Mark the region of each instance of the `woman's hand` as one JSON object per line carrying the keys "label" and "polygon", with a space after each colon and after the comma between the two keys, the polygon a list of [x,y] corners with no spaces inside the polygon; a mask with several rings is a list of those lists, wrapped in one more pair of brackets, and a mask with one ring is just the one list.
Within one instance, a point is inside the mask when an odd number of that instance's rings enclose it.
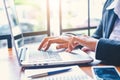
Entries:
{"label": "woman's hand", "polygon": [[90,51],[95,51],[96,46],[98,42],[98,40],[93,38],[86,35],[82,35],[80,36],[73,36],[70,40],[68,44],[68,48],[66,50],[67,52],[71,52],[76,46],[80,45],[84,46],[83,50],[85,51],[90,50],[88,51],[92,50]]}
{"label": "woman's hand", "polygon": [[57,49],[66,48],[68,47],[68,44],[70,37],[66,36],[62,36],[58,37],[48,37],[44,38],[39,47],[38,50],[44,49],[45,51],[49,48],[51,44],[55,43],[59,44],[56,46]]}
{"label": "woman's hand", "polygon": [[69,36],[55,37],[48,37],[44,38],[39,47],[38,50],[43,49],[46,51],[50,46],[51,44],[56,43],[58,44],[56,48],[58,49],[65,48],[66,48],[67,53],[68,52],[70,52],[77,46],[79,45],[86,46],[81,50],[85,51],[89,50],[94,51],[98,42],[98,40],[91,37],[84,35],[80,35],[82,36]]}
{"label": "woman's hand", "polygon": [[81,50],[87,53],[87,52],[91,51],[91,49],[87,47],[82,47]]}

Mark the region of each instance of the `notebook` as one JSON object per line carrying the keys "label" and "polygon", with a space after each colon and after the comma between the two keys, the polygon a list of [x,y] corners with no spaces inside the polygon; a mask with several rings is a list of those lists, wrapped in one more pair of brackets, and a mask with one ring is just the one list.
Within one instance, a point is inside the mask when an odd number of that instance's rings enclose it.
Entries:
{"label": "notebook", "polygon": [[[53,49],[50,49],[47,51],[46,52],[41,50],[42,51],[37,50],[40,43],[41,42],[37,43],[25,44],[24,41],[25,41],[25,37],[24,37],[22,32],[19,26],[19,22],[16,23],[18,24],[13,25],[13,22],[10,17],[11,16],[11,12],[8,11],[6,7],[5,10],[6,8],[6,12],[10,28],[11,34],[11,36],[13,40],[13,45],[15,49],[18,61],[21,67],[28,68],[46,67],[54,66],[67,65],[80,64],[84,64],[92,62],[94,60],[91,57],[79,49],[75,50],[74,50],[70,53],[66,52],[63,50],[53,50],[54,44],[51,48]],[[14,20],[18,17],[15,17],[17,15],[12,14],[14,15]],[[15,20],[18,21],[18,20],[19,19]],[[15,13],[15,10],[14,11]]]}
{"label": "notebook", "polygon": [[[23,77],[24,80],[93,80],[90,76],[85,73],[79,66],[75,65],[74,66],[60,67],[55,68],[51,68],[37,69],[28,69],[30,70],[26,69]],[[44,77],[30,78],[29,76],[37,74],[44,73],[57,70],[62,69],[66,69],[67,68],[71,68],[71,70],[61,73],[52,75],[49,75]]]}

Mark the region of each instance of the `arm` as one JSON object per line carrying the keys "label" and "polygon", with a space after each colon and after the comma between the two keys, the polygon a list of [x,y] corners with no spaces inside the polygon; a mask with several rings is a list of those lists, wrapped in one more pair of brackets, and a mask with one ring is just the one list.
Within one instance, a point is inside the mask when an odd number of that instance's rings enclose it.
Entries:
{"label": "arm", "polygon": [[96,51],[96,59],[98,59],[104,61],[105,61],[105,63],[113,64],[118,65],[120,65],[120,41],[116,41],[107,39],[103,39],[103,38],[99,40]]}
{"label": "arm", "polygon": [[69,52],[73,50],[75,46],[79,44],[80,45],[84,46],[91,50],[95,50],[96,48],[96,59],[102,60],[102,62],[104,62],[108,64],[116,65],[120,65],[120,41],[110,40],[111,39],[102,38],[98,40],[94,38],[88,36],[84,36],[84,35],[80,37],[74,37],[69,41],[67,51]]}
{"label": "arm", "polygon": [[110,34],[112,31],[112,29],[114,25],[115,21],[117,17],[112,10],[106,11],[106,7],[107,7],[111,4],[111,0],[107,0],[103,9],[103,15],[101,23],[98,27],[96,31],[93,36],[95,38],[99,39],[98,43],[96,47],[96,59],[99,59],[105,62],[106,63],[113,64],[117,65],[118,63],[120,66],[120,41],[117,41],[108,39]]}

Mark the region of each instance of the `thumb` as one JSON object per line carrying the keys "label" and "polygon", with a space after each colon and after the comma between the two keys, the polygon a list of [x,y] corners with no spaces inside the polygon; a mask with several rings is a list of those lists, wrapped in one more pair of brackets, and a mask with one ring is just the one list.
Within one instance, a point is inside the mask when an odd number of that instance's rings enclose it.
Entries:
{"label": "thumb", "polygon": [[82,51],[86,52],[91,51],[88,47],[85,47],[81,48]]}

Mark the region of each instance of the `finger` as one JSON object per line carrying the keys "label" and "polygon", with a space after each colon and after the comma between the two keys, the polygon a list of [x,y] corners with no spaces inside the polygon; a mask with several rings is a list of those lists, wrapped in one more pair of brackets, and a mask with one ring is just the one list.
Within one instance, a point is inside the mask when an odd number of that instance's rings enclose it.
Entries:
{"label": "finger", "polygon": [[68,43],[68,40],[66,40],[58,37],[54,38],[56,37],[52,38],[51,38],[44,40],[45,41],[41,44],[43,45],[40,45],[39,49],[43,48],[44,46],[44,50],[47,50],[50,46],[51,44],[55,43],[62,44],[60,43],[64,44],[62,43]]}
{"label": "finger", "polygon": [[45,51],[49,49],[47,48],[49,48],[51,44],[49,43],[48,45],[48,41],[44,46],[44,49]]}
{"label": "finger", "polygon": [[69,52],[73,51],[71,50],[73,49],[68,48],[64,51]]}
{"label": "finger", "polygon": [[45,47],[46,42],[48,42],[48,40],[53,38],[55,37],[48,37],[44,38],[41,42],[41,43],[38,48],[38,50],[39,50],[44,47]]}
{"label": "finger", "polygon": [[51,38],[53,39],[49,39],[46,44],[45,47],[44,51],[45,50],[47,50],[50,46],[51,44],[55,43],[60,44],[67,43],[69,42],[65,40],[60,38]]}
{"label": "finger", "polygon": [[38,48],[39,51],[42,47],[43,49],[44,44],[47,42],[47,38],[45,38],[45,40],[44,38]]}
{"label": "finger", "polygon": [[77,47],[79,44],[78,40],[77,42],[76,40],[72,45],[73,48]]}
{"label": "finger", "polygon": [[70,39],[72,40],[69,41],[68,48],[66,50],[67,52],[71,52],[75,47],[79,45],[79,42],[74,40],[76,39],[74,37]]}
{"label": "finger", "polygon": [[86,47],[81,48],[81,50],[85,52],[91,51],[90,50],[90,49]]}
{"label": "finger", "polygon": [[71,52],[73,49],[71,42],[70,44],[69,42],[68,47],[66,50],[67,52]]}

